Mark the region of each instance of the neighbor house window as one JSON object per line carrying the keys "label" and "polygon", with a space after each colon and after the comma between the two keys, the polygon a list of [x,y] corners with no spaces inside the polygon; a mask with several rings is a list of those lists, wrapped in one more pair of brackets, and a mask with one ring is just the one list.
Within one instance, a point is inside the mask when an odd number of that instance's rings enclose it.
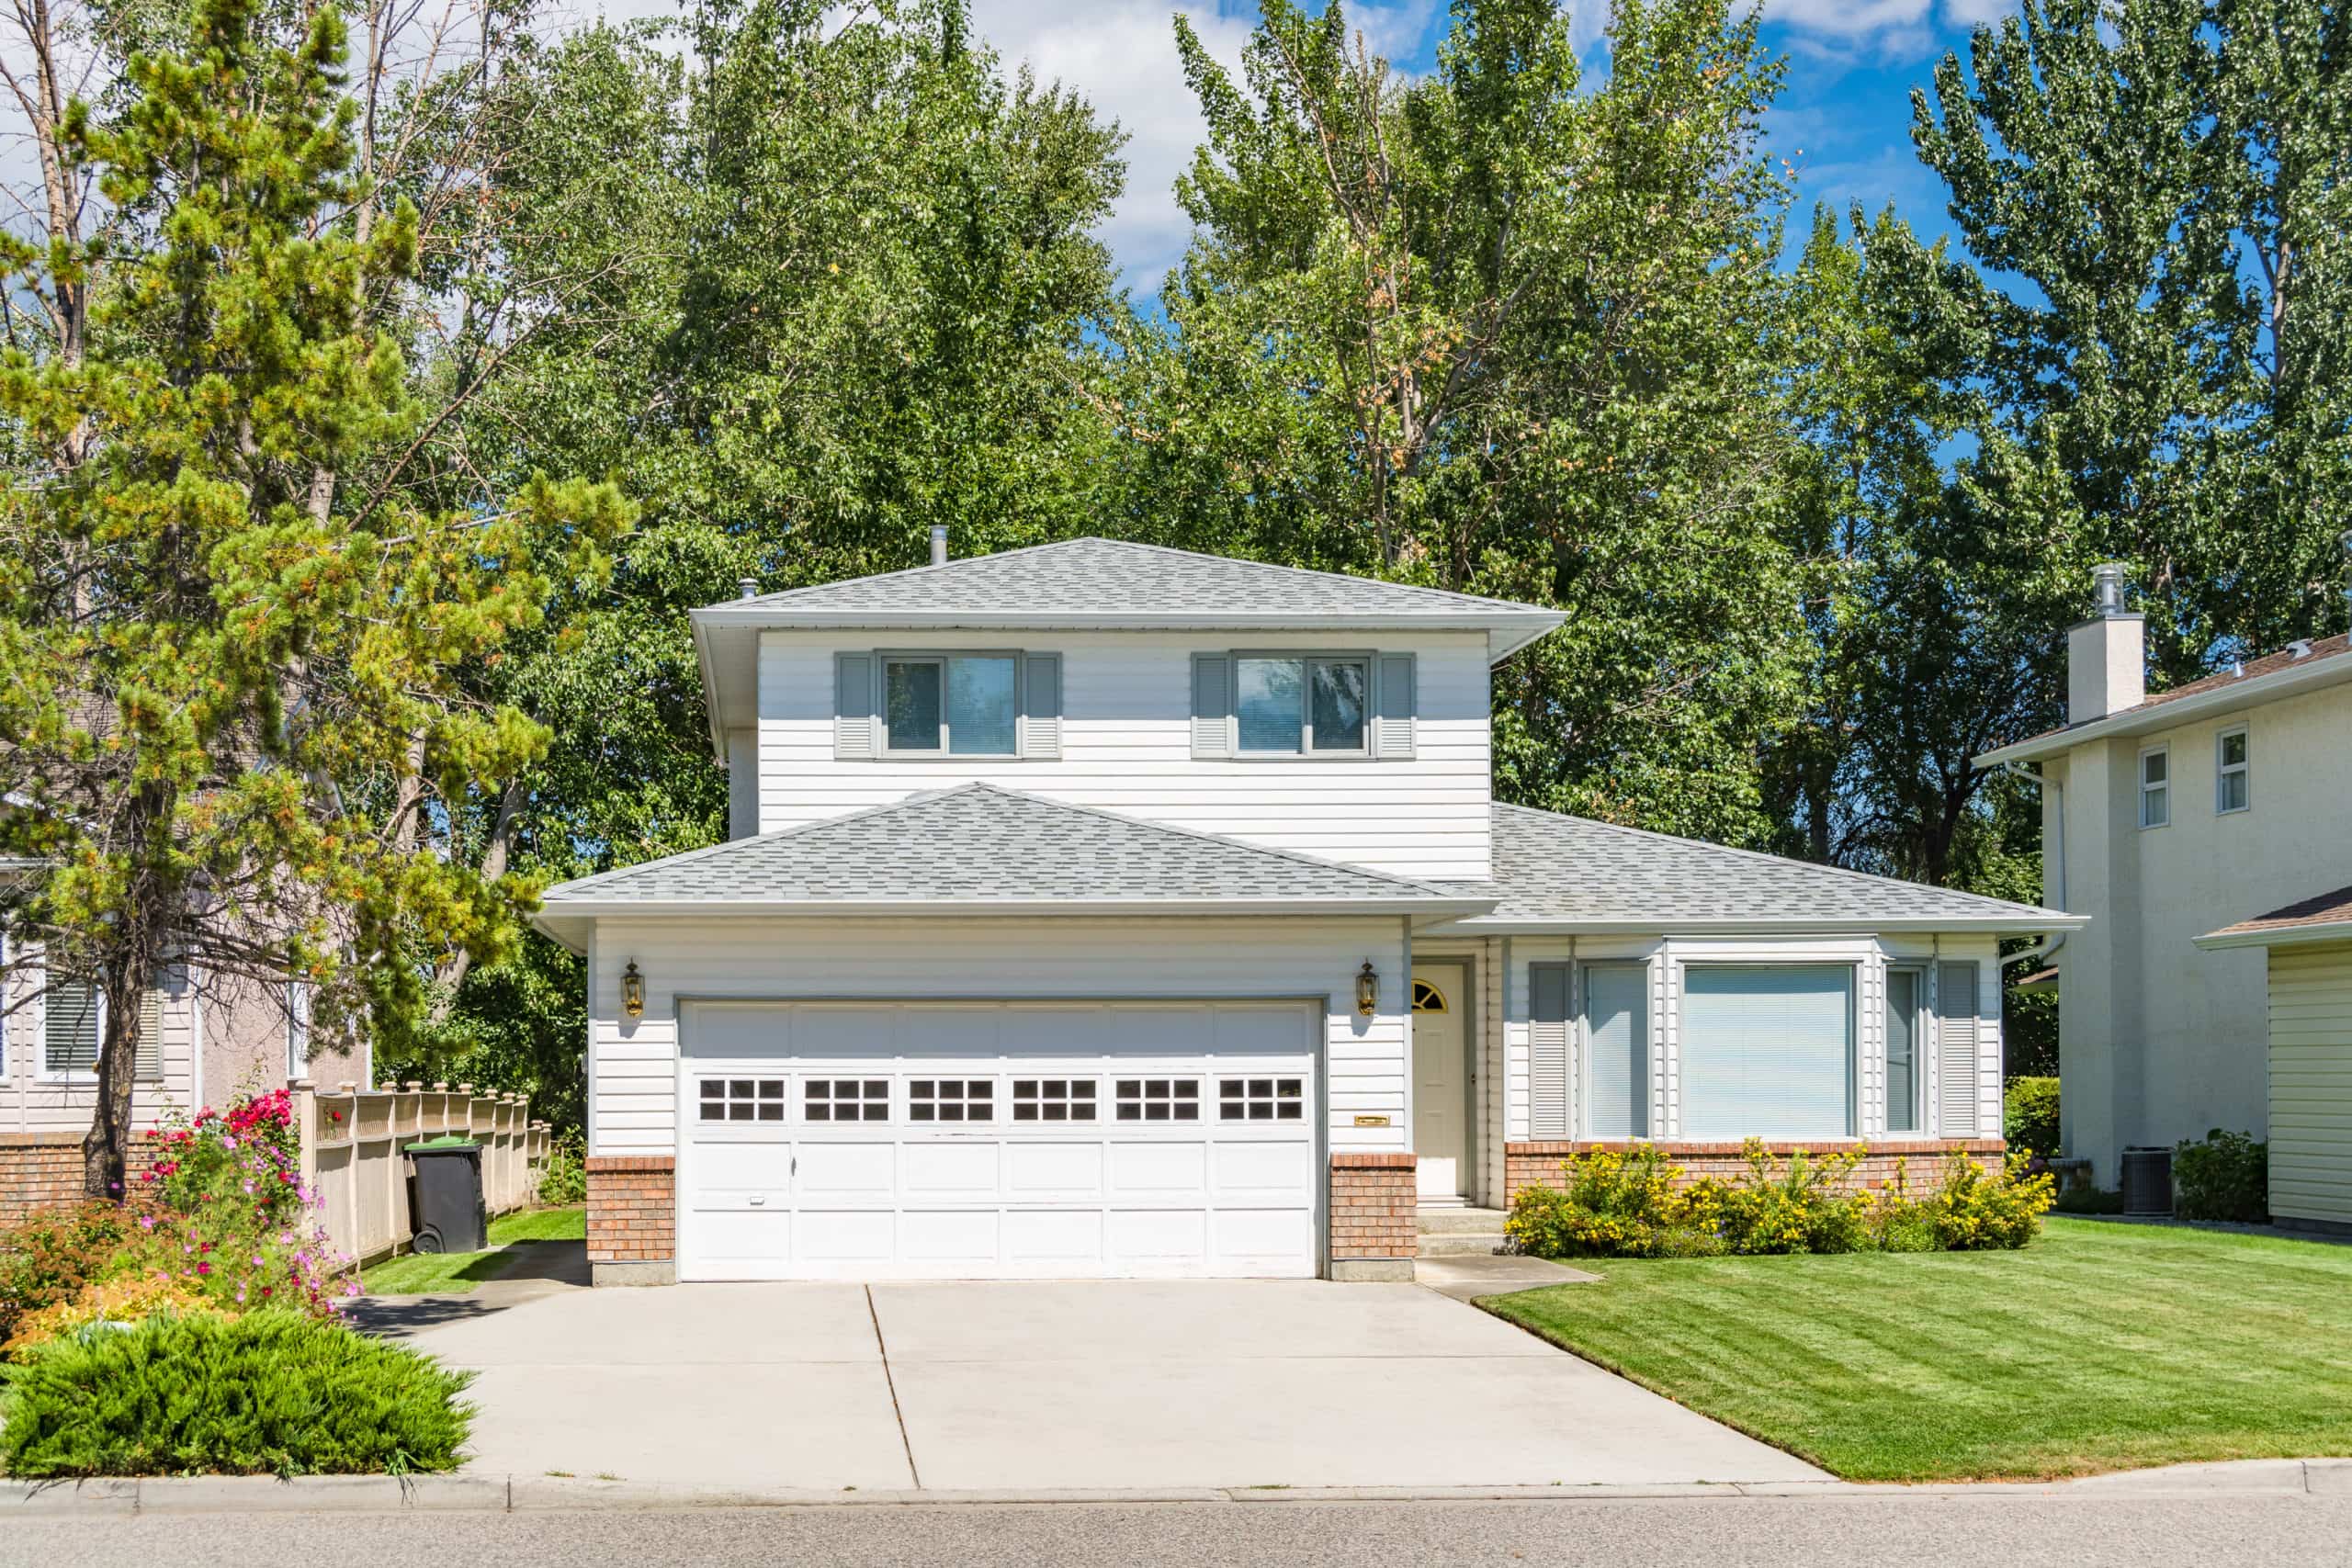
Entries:
{"label": "neighbor house window", "polygon": [[1692,964],[1685,967],[1679,1045],[1683,1135],[1696,1140],[1735,1142],[1747,1138],[1844,1137],[1853,1135],[1853,966]]}
{"label": "neighbor house window", "polygon": [[1887,1130],[1895,1133],[1917,1132],[1920,1124],[1922,1048],[1926,975],[1922,968],[1892,967],[1887,971],[1885,1028],[1887,1073]]}
{"label": "neighbor house window", "polygon": [[1243,753],[1363,753],[1365,750],[1370,686],[1370,662],[1364,658],[1243,657],[1236,659],[1236,732],[1238,750]]}
{"label": "neighbor house window", "polygon": [[2158,748],[2139,754],[2139,826],[2143,829],[2164,827],[2169,822],[2168,750]]}
{"label": "neighbor house window", "polygon": [[2246,728],[2240,727],[2222,732],[2218,738],[2216,809],[2219,814],[2247,810],[2250,806],[2250,790],[2248,738]]}
{"label": "neighbor house window", "polygon": [[1013,655],[988,656],[890,657],[884,660],[885,736],[889,751],[954,755],[1012,756],[1017,753],[1017,662]]}
{"label": "neighbor house window", "polygon": [[307,1075],[311,1052],[311,998],[308,986],[300,980],[287,982],[285,999],[288,1078],[300,1078]]}

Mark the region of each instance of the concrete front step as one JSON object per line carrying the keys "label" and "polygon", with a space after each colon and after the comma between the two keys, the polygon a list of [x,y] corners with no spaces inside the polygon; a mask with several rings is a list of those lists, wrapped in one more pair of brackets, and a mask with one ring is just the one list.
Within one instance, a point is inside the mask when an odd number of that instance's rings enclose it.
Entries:
{"label": "concrete front step", "polygon": [[1500,1235],[1504,1229],[1505,1213],[1501,1210],[1464,1206],[1442,1208],[1420,1208],[1418,1212],[1419,1232],[1424,1235],[1445,1234],[1487,1234]]}
{"label": "concrete front step", "polygon": [[1453,1233],[1425,1235],[1419,1239],[1418,1256],[1423,1258],[1443,1258],[1490,1255],[1504,1246],[1507,1238],[1501,1234]]}

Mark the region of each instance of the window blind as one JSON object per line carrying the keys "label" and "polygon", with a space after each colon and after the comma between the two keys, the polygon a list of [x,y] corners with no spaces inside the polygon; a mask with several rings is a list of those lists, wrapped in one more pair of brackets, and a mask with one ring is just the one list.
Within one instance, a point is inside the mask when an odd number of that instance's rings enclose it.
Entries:
{"label": "window blind", "polygon": [[1702,1140],[1848,1136],[1852,1133],[1852,968],[1841,965],[1739,966],[1692,965],[1685,973],[1680,1053],[1684,1136]]}

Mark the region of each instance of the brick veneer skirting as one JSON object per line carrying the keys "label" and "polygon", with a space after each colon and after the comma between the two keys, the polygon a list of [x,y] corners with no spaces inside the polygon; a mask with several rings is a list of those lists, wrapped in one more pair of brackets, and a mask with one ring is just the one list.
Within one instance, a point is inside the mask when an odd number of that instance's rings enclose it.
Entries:
{"label": "brick veneer skirting", "polygon": [[[1964,1151],[1988,1170],[1996,1168],[2007,1145],[2000,1139],[1907,1139],[1868,1142],[1866,1156],[1855,1171],[1851,1183],[1863,1188],[1878,1188],[1893,1181],[1897,1161],[1907,1162],[1906,1179],[1914,1190],[1934,1183],[1938,1168],[1950,1152]],[[1562,1164],[1573,1156],[1598,1149],[1629,1152],[1644,1145],[1627,1141],[1573,1141],[1511,1142],[1505,1146],[1506,1205],[1524,1188],[1538,1184],[1559,1185]],[[1682,1170],[1685,1183],[1706,1176],[1734,1177],[1747,1168],[1742,1144],[1713,1142],[1660,1142],[1652,1145]],[[1784,1156],[1801,1148],[1815,1154],[1834,1153],[1848,1145],[1833,1142],[1768,1144],[1772,1154]]]}
{"label": "brick veneer skirting", "polygon": [[[84,1159],[81,1145],[86,1130],[0,1134],[0,1225],[12,1224],[40,1212],[67,1206],[83,1200]],[[128,1175],[134,1190],[154,1157],[153,1140],[141,1135],[133,1139],[129,1154]]]}
{"label": "brick veneer skirting", "polygon": [[587,1252],[594,1281],[598,1284],[671,1283],[675,1278],[675,1228],[674,1157],[667,1156],[598,1156],[585,1160],[587,1192]]}
{"label": "brick veneer skirting", "polygon": [[1419,1247],[1416,1177],[1417,1156],[1409,1153],[1333,1153],[1329,1161],[1330,1258],[1333,1278],[1408,1278]]}

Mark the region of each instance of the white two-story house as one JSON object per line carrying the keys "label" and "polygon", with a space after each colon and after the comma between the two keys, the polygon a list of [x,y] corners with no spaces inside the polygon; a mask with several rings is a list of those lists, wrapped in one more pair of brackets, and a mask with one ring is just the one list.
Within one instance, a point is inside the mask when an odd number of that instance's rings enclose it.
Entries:
{"label": "white two-story house", "polygon": [[1724,1160],[1746,1135],[1816,1148],[1866,1140],[1877,1159],[1999,1148],[1999,936],[2082,924],[2049,911],[1496,804],[1490,793],[1490,670],[1563,622],[1542,607],[1091,538],[950,562],[936,535],[932,567],[715,604],[693,615],[715,747],[730,774],[730,841],[551,888],[537,925],[588,959],[591,1255],[600,1282],[808,1278],[1244,1276],[1410,1277],[1422,1209],[1499,1206],[1578,1146],[1650,1139],[1690,1164]]}

